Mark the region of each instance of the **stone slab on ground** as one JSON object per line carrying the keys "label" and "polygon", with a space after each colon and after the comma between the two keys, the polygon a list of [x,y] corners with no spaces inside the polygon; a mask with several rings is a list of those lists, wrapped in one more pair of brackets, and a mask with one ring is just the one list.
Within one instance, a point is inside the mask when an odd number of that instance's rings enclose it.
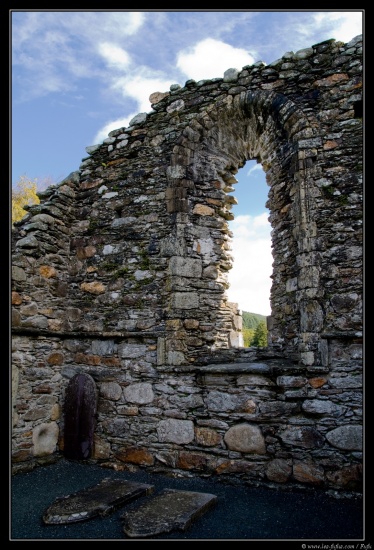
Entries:
{"label": "stone slab on ground", "polygon": [[212,494],[206,493],[168,489],[164,489],[157,495],[153,496],[147,501],[136,509],[124,513],[121,519],[124,521],[123,526],[124,533],[130,537],[148,537],[170,532],[174,530],[185,530],[198,518],[216,503],[218,497]]}
{"label": "stone slab on ground", "polygon": [[152,494],[154,486],[120,479],[115,479],[105,478],[97,484],[69,495],[57,498],[47,509],[43,515],[43,522],[46,524],[61,524],[78,522],[87,520],[97,516],[106,516],[119,507],[141,496]]}

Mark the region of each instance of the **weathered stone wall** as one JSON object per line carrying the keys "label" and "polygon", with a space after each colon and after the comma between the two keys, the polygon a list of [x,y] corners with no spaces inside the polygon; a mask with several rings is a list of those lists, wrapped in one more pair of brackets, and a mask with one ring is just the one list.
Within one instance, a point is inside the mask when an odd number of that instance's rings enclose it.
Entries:
{"label": "weathered stone wall", "polygon": [[[63,452],[63,410],[66,385],[76,372],[90,373],[98,387],[99,405],[92,460],[114,467],[147,467],[157,470],[166,468],[200,474],[237,476],[258,483],[287,483],[360,491],[362,452],[362,40],[358,36],[347,45],[331,40],[295,53],[290,52],[268,66],[260,63],[239,70],[229,69],[222,78],[171,86],[169,92],[151,94],[152,112],[138,114],[127,127],[112,132],[102,144],[91,146],[78,171],[41,194],[41,204],[29,207],[27,216],[13,228],[12,250],[13,400],[13,462],[15,471],[48,461]],[[230,221],[236,171],[252,158],[261,163],[266,173],[272,238],[273,267],[268,349],[241,349],[240,320],[236,306],[226,300],[227,274],[232,265]],[[250,258],[249,269],[256,269],[256,258]]]}

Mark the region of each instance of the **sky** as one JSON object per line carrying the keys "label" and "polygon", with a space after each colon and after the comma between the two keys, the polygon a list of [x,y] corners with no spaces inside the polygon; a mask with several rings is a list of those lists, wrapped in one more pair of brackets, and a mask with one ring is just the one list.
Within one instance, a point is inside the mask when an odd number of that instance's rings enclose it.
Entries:
{"label": "sky", "polygon": [[[184,85],[188,79],[200,80],[221,77],[228,68],[240,68],[260,61],[269,64],[291,51],[295,52],[332,38],[346,43],[363,32],[365,10],[285,10],[273,11],[232,10],[173,10],[9,10],[11,38],[11,121],[10,125],[11,141],[10,168],[12,187],[23,177],[38,181],[41,188],[47,184],[57,183],[78,169],[83,159],[88,157],[85,147],[101,143],[111,130],[126,126],[136,114],[151,112],[149,97],[153,92],[167,92],[172,84]],[[232,208],[235,219],[229,223],[233,234],[233,267],[229,274],[228,298],[243,310],[270,316],[270,295],[272,264],[270,227],[266,205],[268,189],[262,167],[250,160],[236,175],[238,182],[233,193],[239,203]]]}

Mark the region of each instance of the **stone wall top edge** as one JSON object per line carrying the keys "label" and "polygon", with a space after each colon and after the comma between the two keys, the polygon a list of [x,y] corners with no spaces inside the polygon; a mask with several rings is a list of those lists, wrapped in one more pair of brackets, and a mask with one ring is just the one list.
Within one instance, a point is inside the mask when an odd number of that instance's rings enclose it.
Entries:
{"label": "stone wall top edge", "polygon": [[[354,47],[358,47],[358,43],[362,41],[362,35],[358,35],[345,44],[332,38],[295,52],[285,52],[282,57],[268,64],[259,61],[251,65],[247,65],[239,69],[235,69],[237,72],[236,78],[232,80],[225,80],[225,78],[219,78],[205,79],[198,81],[192,79],[186,80],[184,87],[177,84],[170,85],[170,92],[153,92],[159,93],[165,96],[157,105],[152,105],[152,110],[146,113],[138,113],[131,121],[130,126],[113,129],[107,136],[115,136],[118,134],[129,133],[147,124],[150,116],[154,115],[169,104],[177,101],[183,96],[190,93],[197,88],[204,90],[204,87],[214,84],[218,87],[236,86],[234,85],[246,73],[258,72],[269,68],[274,69],[279,65],[286,62],[303,60],[303,52],[311,51],[305,54],[306,57],[311,57],[318,54],[321,49],[324,53],[328,53],[327,48],[333,49],[335,46],[336,52],[333,54],[340,55],[347,49]],[[108,145],[104,142],[89,146],[87,151],[89,156],[81,160],[87,160],[98,151],[101,147]],[[234,70],[229,68],[226,72]]]}

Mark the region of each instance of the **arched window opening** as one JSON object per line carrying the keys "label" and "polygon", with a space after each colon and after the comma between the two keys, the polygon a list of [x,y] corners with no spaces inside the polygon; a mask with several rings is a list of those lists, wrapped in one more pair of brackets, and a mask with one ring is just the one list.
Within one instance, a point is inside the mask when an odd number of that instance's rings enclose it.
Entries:
{"label": "arched window opening", "polygon": [[262,166],[254,160],[246,162],[244,166],[234,175],[237,180],[230,192],[236,199],[232,207],[233,220],[229,221],[229,227],[232,234],[232,246],[233,266],[228,275],[229,287],[227,293],[229,301],[237,304],[242,313],[247,312],[265,317],[271,315],[270,297],[272,266],[273,259],[271,252],[271,227],[268,220],[269,211],[266,205],[269,189]]}

